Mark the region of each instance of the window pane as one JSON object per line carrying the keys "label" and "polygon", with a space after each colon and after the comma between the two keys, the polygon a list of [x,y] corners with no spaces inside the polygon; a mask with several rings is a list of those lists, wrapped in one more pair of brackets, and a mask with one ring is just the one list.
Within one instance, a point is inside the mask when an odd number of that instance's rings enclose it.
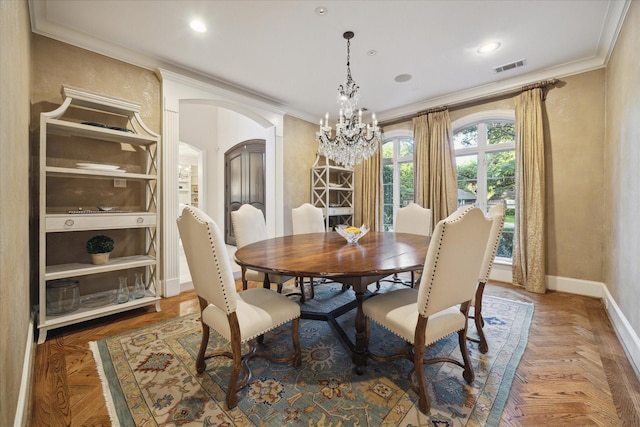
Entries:
{"label": "window pane", "polygon": [[382,145],[382,158],[392,158],[393,156],[393,139],[392,141],[386,142]]}
{"label": "window pane", "polygon": [[455,134],[453,138],[454,142],[454,148],[456,149],[472,147],[478,147],[478,129],[477,125],[474,125],[461,130]]}
{"label": "window pane", "polygon": [[411,139],[400,139],[399,142],[400,144],[399,149],[399,153],[400,157],[411,156],[413,156],[414,149],[413,140]]}
{"label": "window pane", "polygon": [[414,166],[413,161],[414,145],[413,138],[404,136],[391,139],[384,142],[382,146],[382,177],[383,181],[382,222],[382,231],[393,231],[394,212],[397,208],[405,206],[413,201],[414,197]]}
{"label": "window pane", "polygon": [[404,162],[399,164],[400,170],[400,207],[403,207],[414,201],[414,166],[413,162]]}
{"label": "window pane", "polygon": [[383,231],[387,231],[392,230],[393,224],[393,164],[386,164],[382,166],[383,184]]}
{"label": "window pane", "polygon": [[502,151],[504,152],[487,153],[487,200],[491,206],[491,201],[498,200],[504,200],[508,198],[514,198],[515,190],[515,151]]}
{"label": "window pane", "polygon": [[516,141],[515,140],[515,132],[514,123],[503,123],[495,122],[493,123],[487,123],[487,137],[489,146],[490,145]]}
{"label": "window pane", "polygon": [[468,205],[476,203],[477,185],[477,155],[468,155],[466,156],[457,156],[456,160],[458,187],[458,206]]}
{"label": "window pane", "polygon": [[498,203],[505,203],[505,221],[502,235],[497,252],[497,257],[508,258],[512,258],[515,211],[515,152],[511,150],[487,154],[487,189],[488,209]]}

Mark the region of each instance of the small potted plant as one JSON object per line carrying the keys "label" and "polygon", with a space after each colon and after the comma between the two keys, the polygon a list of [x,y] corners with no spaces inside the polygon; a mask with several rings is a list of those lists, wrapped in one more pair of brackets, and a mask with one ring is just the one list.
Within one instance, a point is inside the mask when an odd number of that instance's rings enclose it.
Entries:
{"label": "small potted plant", "polygon": [[102,235],[97,235],[88,240],[86,244],[86,249],[88,253],[92,255],[93,264],[99,265],[107,263],[109,259],[109,255],[113,250],[115,245],[113,239],[108,236]]}

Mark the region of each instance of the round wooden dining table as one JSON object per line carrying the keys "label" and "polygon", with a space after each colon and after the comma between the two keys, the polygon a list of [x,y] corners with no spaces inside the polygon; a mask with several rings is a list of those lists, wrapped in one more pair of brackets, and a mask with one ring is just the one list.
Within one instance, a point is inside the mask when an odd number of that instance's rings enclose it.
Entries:
{"label": "round wooden dining table", "polygon": [[[235,261],[242,267],[272,274],[300,277],[326,278],[352,287],[355,293],[356,308],[355,329],[355,344],[349,342],[344,333],[339,334],[350,348],[357,373],[363,373],[367,358],[366,339],[366,321],[362,309],[362,304],[367,294],[369,285],[395,273],[422,270],[430,238],[420,235],[389,232],[374,232],[370,231],[354,244],[347,243],[345,239],[336,232],[301,234],[278,237],[252,243],[237,250],[235,254]],[[340,327],[334,319],[328,318],[332,323],[334,329]],[[268,278],[265,278],[265,286],[269,287]]]}

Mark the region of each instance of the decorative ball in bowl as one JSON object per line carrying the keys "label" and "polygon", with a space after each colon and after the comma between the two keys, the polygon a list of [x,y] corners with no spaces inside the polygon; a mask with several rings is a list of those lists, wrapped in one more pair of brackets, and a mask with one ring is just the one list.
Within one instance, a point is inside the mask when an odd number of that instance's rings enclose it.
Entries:
{"label": "decorative ball in bowl", "polygon": [[363,225],[360,228],[346,225],[338,225],[335,229],[337,233],[343,237],[349,243],[354,244],[370,230]]}

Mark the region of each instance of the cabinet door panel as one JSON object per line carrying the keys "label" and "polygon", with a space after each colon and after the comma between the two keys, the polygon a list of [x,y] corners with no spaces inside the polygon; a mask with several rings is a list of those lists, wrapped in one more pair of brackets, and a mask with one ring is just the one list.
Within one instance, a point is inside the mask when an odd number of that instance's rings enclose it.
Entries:
{"label": "cabinet door panel", "polygon": [[249,152],[247,155],[248,164],[247,171],[247,175],[243,178],[246,183],[246,190],[245,203],[248,203],[261,210],[265,213],[265,172],[264,168],[265,164],[265,156],[264,152]]}
{"label": "cabinet door panel", "polygon": [[242,152],[236,152],[229,156],[227,164],[227,174],[226,181],[228,196],[228,206],[231,212],[237,210],[243,203],[243,183],[242,179],[243,173],[242,156]]}

